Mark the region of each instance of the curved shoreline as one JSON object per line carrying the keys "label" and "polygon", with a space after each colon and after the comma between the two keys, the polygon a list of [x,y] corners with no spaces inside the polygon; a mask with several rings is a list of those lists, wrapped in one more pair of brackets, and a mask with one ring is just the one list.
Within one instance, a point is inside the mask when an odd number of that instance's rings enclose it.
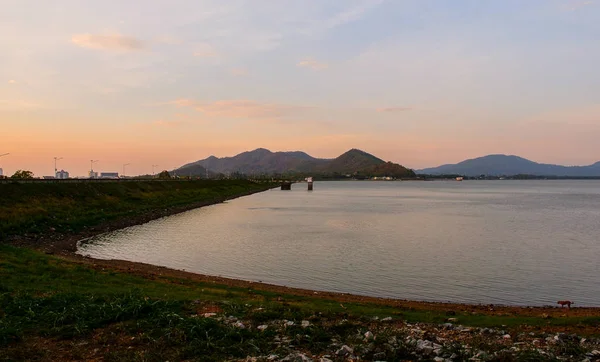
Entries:
{"label": "curved shoreline", "polygon": [[250,191],[234,196],[215,199],[167,209],[155,210],[142,215],[112,221],[96,227],[90,228],[85,232],[73,234],[51,234],[33,239],[24,237],[14,240],[12,244],[16,246],[27,247],[42,251],[48,254],[52,254],[66,260],[100,269],[108,268],[121,272],[135,275],[150,279],[163,278],[174,278],[192,281],[219,284],[234,287],[253,289],[283,294],[333,300],[342,303],[365,303],[377,305],[394,307],[398,309],[462,312],[487,315],[506,316],[522,316],[550,318],[567,316],[574,317],[581,317],[600,316],[600,307],[575,307],[571,309],[561,308],[557,306],[520,306],[421,301],[365,296],[353,294],[311,290],[200,274],[143,263],[115,259],[109,260],[93,258],[76,254],[78,242],[82,240],[108,232],[146,223],[150,221],[195,209],[225,202],[234,199],[270,190],[271,189]]}

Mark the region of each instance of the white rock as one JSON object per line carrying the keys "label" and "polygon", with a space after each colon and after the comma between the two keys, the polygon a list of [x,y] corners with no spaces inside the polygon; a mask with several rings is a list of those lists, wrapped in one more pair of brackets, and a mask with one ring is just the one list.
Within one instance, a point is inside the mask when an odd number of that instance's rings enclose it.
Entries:
{"label": "white rock", "polygon": [[258,330],[263,331],[267,329],[268,327],[268,325],[261,325],[257,327]]}
{"label": "white rock", "polygon": [[364,334],[365,340],[369,341],[374,339],[374,336],[372,332],[368,331]]}
{"label": "white rock", "polygon": [[304,320],[301,322],[301,326],[304,328],[306,328],[310,326],[310,322],[306,320]]}
{"label": "white rock", "polygon": [[509,334],[505,334],[504,336],[503,334],[503,339],[507,340],[511,339],[511,336]]}
{"label": "white rock", "polygon": [[313,360],[307,356],[303,354],[299,353],[294,353],[285,357],[282,361],[289,362],[312,362]]}
{"label": "white rock", "polygon": [[244,324],[243,323],[238,321],[239,322],[236,322],[233,326],[240,329],[244,329],[246,328]]}
{"label": "white rock", "polygon": [[333,362],[331,359],[323,357],[321,357],[319,361],[320,362]]}
{"label": "white rock", "polygon": [[213,317],[217,315],[216,313],[205,313],[204,312],[203,317],[208,318]]}
{"label": "white rock", "polygon": [[381,319],[381,321],[385,322],[392,321],[392,317],[388,317]]}
{"label": "white rock", "polygon": [[353,353],[353,349],[350,347],[346,345],[343,345],[336,353],[336,355],[341,356],[347,356]]}
{"label": "white rock", "polygon": [[286,321],[285,324],[285,326],[293,326],[295,323],[292,321]]}
{"label": "white rock", "polygon": [[435,357],[434,360],[436,362],[444,362],[445,360],[444,358],[440,357]]}
{"label": "white rock", "polygon": [[270,355],[267,358],[268,361],[273,361],[279,358],[279,356],[274,354]]}

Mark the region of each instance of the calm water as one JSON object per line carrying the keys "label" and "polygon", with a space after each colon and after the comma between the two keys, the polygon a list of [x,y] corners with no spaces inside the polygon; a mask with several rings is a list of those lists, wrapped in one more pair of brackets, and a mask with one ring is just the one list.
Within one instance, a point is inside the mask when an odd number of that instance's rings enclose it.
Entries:
{"label": "calm water", "polygon": [[600,181],[449,181],[445,182],[317,182],[313,193],[306,192],[306,184],[295,184],[291,192],[274,190],[187,212],[93,238],[80,246],[79,253],[102,259],[123,259],[160,265],[195,272],[304,288],[408,299],[463,302],[541,305],[552,304],[561,299],[570,299],[581,305],[600,306]]}

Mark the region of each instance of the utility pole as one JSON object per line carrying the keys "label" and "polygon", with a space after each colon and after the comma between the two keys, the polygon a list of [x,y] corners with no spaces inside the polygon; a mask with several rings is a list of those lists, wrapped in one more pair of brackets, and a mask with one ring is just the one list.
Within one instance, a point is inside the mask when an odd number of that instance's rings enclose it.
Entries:
{"label": "utility pole", "polygon": [[[0,157],[6,156],[10,154],[11,153],[3,153],[5,154],[0,154]],[[2,174],[0,174],[0,178],[2,178]],[[0,170],[1,172],[1,168]]]}
{"label": "utility pole", "polygon": [[54,174],[56,178],[57,170],[57,162],[58,160],[62,160],[64,158],[60,157],[54,157]]}
{"label": "utility pole", "polygon": [[96,163],[100,161],[98,160],[90,160],[91,164],[90,174],[90,178],[92,178],[92,177],[94,170],[93,172],[93,167],[94,163]]}
{"label": "utility pole", "polygon": [[154,165],[153,163],[152,168],[152,175],[154,178],[155,174],[155,167],[157,167],[160,165]]}
{"label": "utility pole", "polygon": [[130,163],[125,163],[127,164],[123,164],[123,170],[122,175],[124,178],[125,174],[125,167],[131,165]]}

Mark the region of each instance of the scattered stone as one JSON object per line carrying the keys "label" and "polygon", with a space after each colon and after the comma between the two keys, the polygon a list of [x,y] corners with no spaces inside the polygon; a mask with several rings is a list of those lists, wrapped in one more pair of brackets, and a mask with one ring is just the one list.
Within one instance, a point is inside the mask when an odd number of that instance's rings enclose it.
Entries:
{"label": "scattered stone", "polygon": [[384,352],[379,352],[374,354],[373,355],[373,360],[382,360],[386,358],[386,353]]}
{"label": "scattered stone", "polygon": [[263,331],[267,329],[268,327],[268,325],[259,325],[257,328],[258,330]]}
{"label": "scattered stone", "polygon": [[444,362],[445,360],[444,358],[440,357],[435,357],[434,360],[436,362]]}
{"label": "scattered stone", "polygon": [[392,321],[392,317],[386,317],[381,320],[383,322],[387,322]]}
{"label": "scattered stone", "polygon": [[239,322],[236,322],[233,326],[240,329],[245,329],[246,327],[243,323],[238,321]]}
{"label": "scattered stone", "polygon": [[330,359],[325,357],[321,357],[319,361],[320,362],[334,362]]}
{"label": "scattered stone", "polygon": [[336,351],[336,355],[344,357],[344,356],[348,356],[352,354],[353,353],[353,349],[346,345],[343,345],[340,349]]}
{"label": "scattered stone", "polygon": [[306,328],[310,326],[310,322],[306,320],[304,320],[301,322],[301,326],[304,328]]}
{"label": "scattered stone", "polygon": [[208,318],[213,317],[217,315],[216,313],[204,313],[203,316],[204,318]]}
{"label": "scattered stone", "polygon": [[374,336],[372,332],[368,331],[364,334],[364,336],[366,341],[370,341],[374,339]]}
{"label": "scattered stone", "polygon": [[458,321],[458,319],[456,318],[449,318],[445,321],[452,323],[457,323]]}
{"label": "scattered stone", "polygon": [[506,334],[501,337],[505,340],[510,340],[512,337],[508,334]]}
{"label": "scattered stone", "polygon": [[312,362],[313,360],[304,354],[300,353],[292,353],[280,361],[285,362]]}
{"label": "scattered stone", "polygon": [[294,325],[295,323],[292,321],[286,321],[285,324],[286,327],[290,327]]}

